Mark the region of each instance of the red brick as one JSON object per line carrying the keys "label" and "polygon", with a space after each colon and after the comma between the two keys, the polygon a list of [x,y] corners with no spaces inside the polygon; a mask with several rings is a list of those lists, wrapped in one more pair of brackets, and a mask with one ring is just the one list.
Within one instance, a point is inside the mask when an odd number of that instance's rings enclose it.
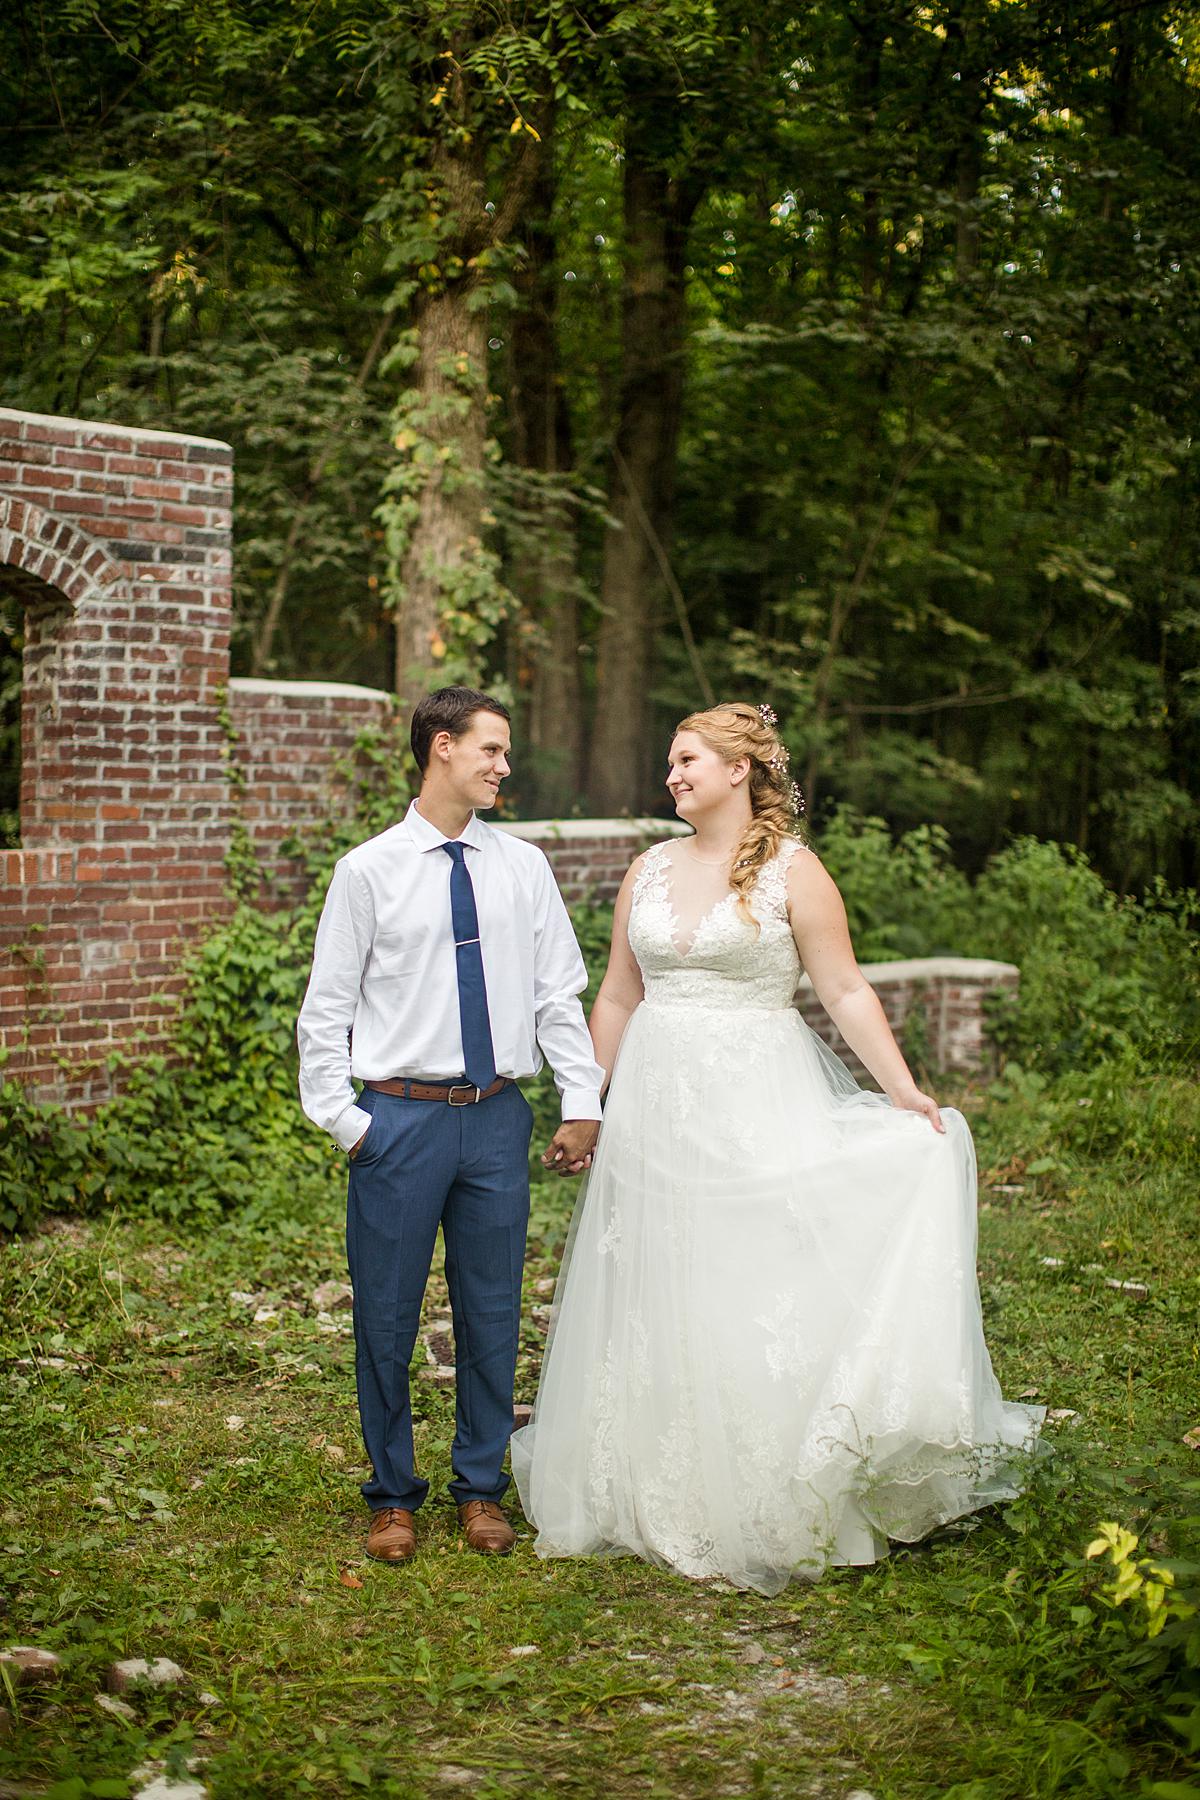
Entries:
{"label": "red brick", "polygon": [[28,467],[22,470],[20,480],[23,487],[35,486],[47,490],[69,490],[75,485],[74,478],[70,473],[62,472],[46,466]]}

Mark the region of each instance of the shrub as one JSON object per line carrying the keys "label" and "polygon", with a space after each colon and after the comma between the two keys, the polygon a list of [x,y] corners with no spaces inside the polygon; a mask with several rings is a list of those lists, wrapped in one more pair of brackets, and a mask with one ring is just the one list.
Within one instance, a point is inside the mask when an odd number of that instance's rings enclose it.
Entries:
{"label": "shrub", "polygon": [[173,1216],[218,1216],[248,1198],[289,1200],[299,1183],[327,1180],[337,1153],[300,1118],[296,1093],[295,1019],[307,973],[309,949],[288,915],[266,917],[244,903],[192,953],[170,1052],[113,1061],[123,1091],[85,1120],[29,1101],[13,1081],[0,1082],[0,1190],[0,1225],[9,1230],[30,1224],[43,1210],[89,1210],[102,1205],[128,1206]]}
{"label": "shrub", "polygon": [[1172,892],[1159,882],[1143,898],[1115,896],[1076,848],[1025,838],[991,860],[976,885],[962,940],[963,953],[994,956],[1021,966],[1020,998],[1013,1013],[996,1024],[1000,1047],[1031,1065],[1051,1071],[1092,1067],[1100,1060],[1132,1054],[1148,1066],[1172,1069],[1194,1064],[1200,1041],[1200,943],[1193,928],[1200,919],[1200,895]]}
{"label": "shrub", "polygon": [[857,952],[862,961],[953,953],[1010,961],[1021,967],[1020,995],[993,1012],[993,1036],[1004,1053],[1047,1073],[1091,1068],[1104,1059],[1133,1057],[1146,1068],[1175,1069],[1194,1064],[1200,1044],[1200,896],[1190,891],[1174,893],[1159,882],[1142,898],[1113,894],[1077,848],[1022,838],[991,860],[973,887],[950,862],[948,838],[937,826],[922,827],[893,840],[885,823],[842,807],[820,832],[819,852],[842,890]]}
{"label": "shrub", "polygon": [[918,827],[894,840],[885,821],[843,805],[823,825],[817,846],[822,861],[841,889],[859,961],[870,962],[945,954],[961,954],[973,899],[968,879],[952,864],[949,837],[937,824]]}

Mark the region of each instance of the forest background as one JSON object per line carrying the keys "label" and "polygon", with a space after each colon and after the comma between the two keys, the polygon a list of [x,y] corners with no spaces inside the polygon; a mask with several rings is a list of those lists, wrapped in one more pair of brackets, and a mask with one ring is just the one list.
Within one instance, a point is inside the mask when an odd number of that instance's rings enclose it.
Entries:
{"label": "forest background", "polygon": [[[694,0],[529,5],[279,0],[15,0],[0,18],[2,401],[11,406],[224,436],[236,448],[236,672],[394,684],[405,697],[448,679],[484,679],[514,699],[520,756],[510,806],[522,815],[663,810],[661,756],[674,720],[714,694],[773,702],[816,815],[836,800],[882,815],[898,830],[935,820],[972,871],[1016,832],[1078,843],[1117,888],[1195,881],[1200,718],[1195,422],[1200,321],[1196,12],[1173,5],[876,0],[804,6]],[[20,617],[3,615],[5,780],[14,785]]]}

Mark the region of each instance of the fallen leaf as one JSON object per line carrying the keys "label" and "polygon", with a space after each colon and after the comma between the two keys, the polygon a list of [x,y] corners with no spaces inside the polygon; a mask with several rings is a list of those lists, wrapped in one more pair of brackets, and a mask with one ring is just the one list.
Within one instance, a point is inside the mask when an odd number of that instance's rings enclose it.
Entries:
{"label": "fallen leaf", "polygon": [[1192,1428],[1184,1434],[1182,1441],[1188,1447],[1194,1449],[1200,1449],[1200,1425]]}
{"label": "fallen leaf", "polygon": [[224,1423],[227,1429],[231,1432],[238,1432],[245,1426],[245,1418],[236,1414],[226,1416]]}
{"label": "fallen leaf", "polygon": [[339,1575],[340,1584],[351,1589],[361,1589],[364,1585],[361,1579],[347,1568],[342,1568]]}

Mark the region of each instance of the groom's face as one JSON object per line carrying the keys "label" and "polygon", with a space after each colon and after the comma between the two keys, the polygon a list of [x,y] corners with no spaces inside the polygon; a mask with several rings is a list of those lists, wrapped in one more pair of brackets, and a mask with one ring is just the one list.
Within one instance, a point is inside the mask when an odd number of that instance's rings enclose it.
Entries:
{"label": "groom's face", "polygon": [[473,715],[464,733],[457,738],[449,738],[447,770],[456,795],[466,806],[477,811],[491,809],[495,804],[501,782],[511,773],[509,758],[512,739],[508,722],[496,714],[482,711]]}

